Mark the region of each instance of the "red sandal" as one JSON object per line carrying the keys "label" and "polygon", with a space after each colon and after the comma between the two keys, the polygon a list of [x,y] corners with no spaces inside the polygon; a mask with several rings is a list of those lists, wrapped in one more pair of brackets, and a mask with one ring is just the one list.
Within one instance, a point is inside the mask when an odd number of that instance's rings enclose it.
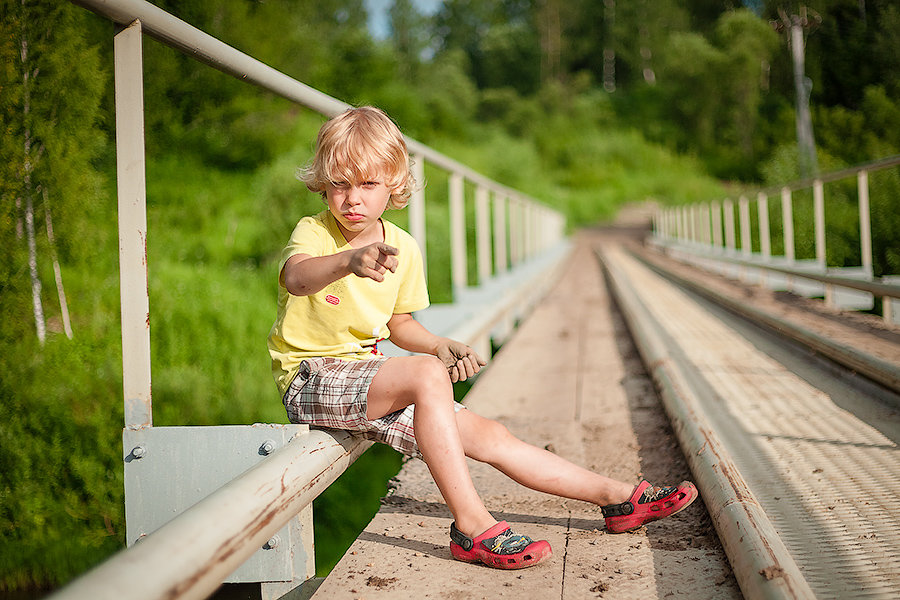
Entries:
{"label": "red sandal", "polygon": [[467,536],[456,528],[455,522],[451,524],[450,532],[451,542],[450,547],[452,556],[458,560],[466,562],[480,562],[488,566],[501,569],[519,569],[533,566],[552,555],[551,545],[544,540],[534,542],[530,537],[514,533],[505,521],[501,521],[474,539]]}
{"label": "red sandal", "polygon": [[620,533],[634,530],[650,522],[675,514],[688,506],[697,498],[698,494],[696,487],[692,483],[685,481],[675,487],[654,487],[644,479],[636,487],[628,501],[618,504],[603,506],[601,508],[605,520],[607,531],[611,533]]}

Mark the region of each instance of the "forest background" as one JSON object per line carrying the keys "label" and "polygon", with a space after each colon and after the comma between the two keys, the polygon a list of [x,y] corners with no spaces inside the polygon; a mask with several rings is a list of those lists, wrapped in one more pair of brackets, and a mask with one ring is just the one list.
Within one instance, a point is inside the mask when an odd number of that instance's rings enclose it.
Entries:
{"label": "forest background", "polygon": [[[390,36],[372,37],[362,0],[165,1],[156,5],[303,82],[352,104],[373,103],[387,110],[407,134],[566,213],[571,229],[608,219],[626,202],[650,199],[665,205],[714,199],[750,186],[781,183],[798,177],[793,70],[779,10],[799,14],[798,2],[698,0],[445,0],[434,14],[424,16],[410,0],[396,0],[390,9]],[[81,8],[56,0],[0,0],[0,401],[0,593],[46,590],[60,585],[124,546],[121,448],[122,408],[112,75],[112,24]],[[320,200],[301,187],[293,172],[309,158],[321,117],[219,73],[148,39],[144,47],[153,398],[155,426],[286,422],[270,375],[264,340],[274,317],[277,256],[298,217],[321,210]],[[823,172],[900,152],[900,7],[892,0],[810,0],[806,63],[819,167]],[[401,459],[389,449],[371,450],[315,504],[319,572],[326,573],[374,512]],[[881,175],[872,199],[876,275],[900,273],[900,184],[895,170]],[[839,226],[829,241],[829,265],[859,264],[853,189],[829,197],[829,217]],[[446,176],[430,169],[427,173],[430,222],[440,222],[446,209]],[[429,284],[434,302],[449,301],[449,275],[432,267]],[[429,247],[430,262],[446,265],[446,244],[437,236]],[[56,282],[63,281],[68,317],[58,296]],[[404,212],[390,216],[405,226]]]}

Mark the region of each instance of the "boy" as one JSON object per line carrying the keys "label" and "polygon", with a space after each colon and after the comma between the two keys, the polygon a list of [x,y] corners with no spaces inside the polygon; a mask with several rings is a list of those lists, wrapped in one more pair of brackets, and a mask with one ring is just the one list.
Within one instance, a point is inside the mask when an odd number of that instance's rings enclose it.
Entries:
{"label": "boy", "polygon": [[[281,258],[277,317],[268,339],[274,374],[291,422],[348,430],[390,445],[406,455],[424,459],[453,516],[450,547],[453,558],[506,569],[529,567],[552,555],[549,543],[513,533],[505,522],[498,523],[486,509],[472,484],[465,457],[491,464],[521,484],[540,491],[601,505],[608,532],[626,532],[684,509],[697,497],[697,490],[687,481],[676,487],[655,488],[643,480],[637,487],[596,474],[518,439],[497,422],[476,415],[453,400],[452,383],[470,378],[487,363],[465,344],[431,334],[410,315],[429,306],[420,251],[411,236],[381,217],[387,207],[404,208],[415,182],[409,170],[409,156],[401,132],[385,113],[370,106],[349,110],[325,123],[319,132],[314,160],[299,175],[310,190],[321,194],[328,210],[299,221]],[[387,358],[378,352],[377,342],[389,336],[397,346],[421,355]]]}

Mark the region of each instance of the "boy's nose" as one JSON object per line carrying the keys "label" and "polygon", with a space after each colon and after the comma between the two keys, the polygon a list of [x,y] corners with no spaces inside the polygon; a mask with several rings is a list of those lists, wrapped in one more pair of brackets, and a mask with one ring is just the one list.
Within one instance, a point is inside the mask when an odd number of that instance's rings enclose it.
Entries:
{"label": "boy's nose", "polygon": [[356,186],[351,186],[348,191],[346,198],[347,203],[355,205],[361,203],[361,190]]}

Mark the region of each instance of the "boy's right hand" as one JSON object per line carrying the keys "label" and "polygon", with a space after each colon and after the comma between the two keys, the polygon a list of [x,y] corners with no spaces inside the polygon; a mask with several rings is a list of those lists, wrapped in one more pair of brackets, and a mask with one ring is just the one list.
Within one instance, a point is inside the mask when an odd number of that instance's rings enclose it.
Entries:
{"label": "boy's right hand", "polygon": [[394,273],[398,265],[397,255],[398,249],[382,242],[378,242],[352,251],[348,266],[350,272],[360,277],[367,277],[379,282],[384,281],[384,273],[389,270]]}

